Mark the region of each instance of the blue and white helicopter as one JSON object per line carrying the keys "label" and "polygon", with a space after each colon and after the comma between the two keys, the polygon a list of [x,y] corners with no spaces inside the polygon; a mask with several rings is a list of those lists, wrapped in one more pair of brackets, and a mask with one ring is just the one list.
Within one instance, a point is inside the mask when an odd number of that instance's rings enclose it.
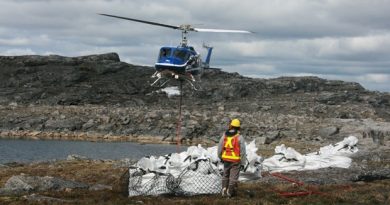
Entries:
{"label": "blue and white helicopter", "polygon": [[142,20],[107,14],[99,14],[101,15],[116,18],[138,22],[158,26],[170,28],[177,30],[181,30],[182,34],[182,38],[181,43],[177,47],[167,46],[160,48],[159,55],[155,67],[156,71],[151,77],[157,79],[150,85],[153,86],[162,87],[172,79],[180,80],[184,80],[190,83],[190,84],[194,90],[200,90],[200,78],[203,72],[203,70],[209,68],[210,60],[213,47],[204,45],[202,46],[208,50],[205,61],[202,61],[200,54],[195,51],[194,47],[188,45],[187,35],[190,31],[201,32],[212,32],[235,33],[251,33],[253,32],[242,30],[209,29],[199,28],[195,28],[187,24],[177,26]]}

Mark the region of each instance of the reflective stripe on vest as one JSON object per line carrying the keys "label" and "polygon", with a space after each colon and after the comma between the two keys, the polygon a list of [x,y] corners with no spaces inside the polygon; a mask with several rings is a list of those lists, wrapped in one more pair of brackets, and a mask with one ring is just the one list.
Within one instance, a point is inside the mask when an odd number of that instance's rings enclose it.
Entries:
{"label": "reflective stripe on vest", "polygon": [[224,161],[235,162],[239,162],[240,160],[240,150],[239,139],[238,141],[239,134],[237,134],[235,135],[230,137],[226,136],[224,138],[224,144],[222,154],[222,160]]}

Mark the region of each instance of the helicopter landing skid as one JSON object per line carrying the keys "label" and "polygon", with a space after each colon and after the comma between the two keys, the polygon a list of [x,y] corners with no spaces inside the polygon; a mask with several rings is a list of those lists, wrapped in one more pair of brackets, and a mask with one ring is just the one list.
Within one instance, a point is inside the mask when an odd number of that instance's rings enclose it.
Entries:
{"label": "helicopter landing skid", "polygon": [[151,84],[151,86],[158,87],[162,87],[172,79],[170,78],[165,78],[159,73],[161,72],[156,72],[150,77],[154,78],[158,78]]}
{"label": "helicopter landing skid", "polygon": [[158,78],[151,84],[151,86],[158,87],[162,87],[172,79],[179,80],[184,80],[188,82],[191,86],[193,89],[197,91],[201,89],[201,88],[198,82],[192,74],[188,73],[182,74],[176,73],[172,71],[168,70],[163,70],[165,71],[157,71],[150,77],[154,78]]}

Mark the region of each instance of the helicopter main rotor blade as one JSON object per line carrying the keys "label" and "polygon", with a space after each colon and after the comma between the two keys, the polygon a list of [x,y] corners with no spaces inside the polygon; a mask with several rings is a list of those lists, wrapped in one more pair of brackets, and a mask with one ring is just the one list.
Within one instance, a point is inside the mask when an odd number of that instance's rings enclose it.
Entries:
{"label": "helicopter main rotor blade", "polygon": [[228,33],[254,33],[250,31],[240,30],[233,30],[217,29],[208,29],[198,28],[194,28],[195,31],[200,32],[213,32]]}
{"label": "helicopter main rotor blade", "polygon": [[143,23],[148,24],[159,26],[166,27],[174,29],[178,29],[180,28],[179,26],[175,26],[166,24],[163,24],[155,22],[148,21],[136,19],[124,17],[112,15],[106,14],[98,14],[100,15],[116,18],[127,20]]}

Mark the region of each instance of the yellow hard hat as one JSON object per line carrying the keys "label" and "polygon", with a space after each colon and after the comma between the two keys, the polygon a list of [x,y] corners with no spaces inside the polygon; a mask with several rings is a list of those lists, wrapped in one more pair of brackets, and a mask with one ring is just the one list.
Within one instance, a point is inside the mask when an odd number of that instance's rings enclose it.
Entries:
{"label": "yellow hard hat", "polygon": [[233,119],[230,124],[231,126],[236,127],[240,127],[240,121],[237,119]]}

